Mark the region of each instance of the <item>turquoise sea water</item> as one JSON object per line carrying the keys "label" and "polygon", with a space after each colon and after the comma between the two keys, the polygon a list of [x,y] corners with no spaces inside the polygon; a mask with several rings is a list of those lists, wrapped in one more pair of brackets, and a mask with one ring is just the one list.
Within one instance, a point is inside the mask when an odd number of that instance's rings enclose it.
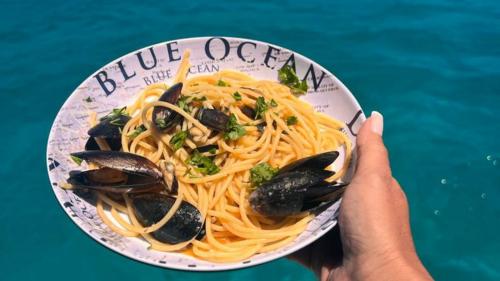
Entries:
{"label": "turquoise sea water", "polygon": [[293,263],[283,259],[248,269],[216,273],[192,273],[161,269],[130,260],[97,244],[70,222],[55,200],[46,173],[45,149],[50,126],[58,110],[66,98],[79,83],[98,68],[115,58],[131,51],[157,42],[194,36],[221,35],[243,37],[266,41],[295,50],[311,58],[335,73],[352,91],[366,112],[377,109],[385,115],[385,140],[389,149],[394,173],[406,191],[411,207],[411,220],[417,249],[425,265],[437,280],[500,280],[500,131],[500,4],[496,1],[357,1],[353,3],[336,3],[332,1],[228,1],[224,3],[193,1],[126,1],[8,1],[0,4],[0,102],[4,119],[2,127],[0,173],[0,260],[2,280],[209,280],[253,280],[263,277],[275,280],[314,280],[313,274]]}

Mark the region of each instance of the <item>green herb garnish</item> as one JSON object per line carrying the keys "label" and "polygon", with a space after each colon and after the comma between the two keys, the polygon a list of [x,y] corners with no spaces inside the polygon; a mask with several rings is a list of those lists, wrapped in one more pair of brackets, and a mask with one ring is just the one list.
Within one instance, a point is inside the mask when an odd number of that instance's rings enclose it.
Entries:
{"label": "green herb garnish", "polygon": [[183,146],[186,140],[188,135],[188,131],[181,131],[177,133],[171,138],[170,142],[169,142],[173,150],[176,151]]}
{"label": "green herb garnish", "polygon": [[143,132],[146,131],[146,127],[143,125],[138,126],[133,132],[132,132],[127,135],[129,138],[133,139],[139,135]]}
{"label": "green herb garnish", "polygon": [[160,129],[164,129],[167,128],[166,120],[163,118],[157,118],[155,121],[156,126]]}
{"label": "green herb garnish", "polygon": [[242,99],[242,97],[240,93],[236,91],[236,92],[233,93],[233,98],[237,101],[241,101]]}
{"label": "green herb garnish", "polygon": [[[110,120],[110,122],[109,123],[113,125],[118,126],[120,127],[125,125],[125,123],[120,119],[122,118],[118,118],[116,119]],[[121,128],[118,129],[121,130]],[[121,134],[121,131],[120,132]]]}
{"label": "green herb garnish", "polygon": [[208,150],[208,153],[212,154],[216,154],[216,150],[217,151],[215,147],[211,148]]}
{"label": "green herb garnish", "polygon": [[270,108],[268,107],[273,107],[273,108],[278,106],[278,103],[273,99],[270,101],[266,103],[265,99],[262,96],[257,98],[256,102],[255,113],[256,111],[255,118],[255,119],[264,118],[264,113]]}
{"label": "green herb garnish", "polygon": [[278,169],[273,167],[267,163],[261,163],[250,169],[250,179],[251,183],[254,188],[259,186],[263,183],[270,180],[278,171]]}
{"label": "green herb garnish", "polygon": [[296,116],[289,116],[286,120],[287,125],[289,126],[297,124],[298,120]]}
{"label": "green herb garnish", "polygon": [[180,108],[186,112],[190,113],[189,105],[189,101],[187,100],[191,97],[187,96],[181,96],[177,102],[177,104],[179,107]]}
{"label": "green herb garnish", "polygon": [[261,96],[257,98],[256,103],[255,112],[256,110],[255,119],[259,119],[264,117],[264,113],[266,112],[268,108],[268,104],[265,101],[264,97]]}
{"label": "green herb garnish", "polygon": [[110,124],[117,126],[123,126],[125,125],[121,117],[124,116],[129,116],[127,112],[126,111],[126,107],[121,107],[123,108],[117,108],[113,109],[110,113],[100,119],[100,121],[103,121],[108,120]]}
{"label": "green herb garnish", "polygon": [[222,80],[219,79],[217,83],[217,86],[225,87],[229,87],[230,85],[226,82]]}
{"label": "green herb garnish", "polygon": [[221,169],[216,165],[215,164],[211,158],[201,155],[200,151],[194,150],[193,154],[189,157],[186,163],[193,166],[195,170],[205,175],[212,175],[218,173]]}
{"label": "green herb garnish", "polygon": [[70,155],[71,159],[78,165],[80,166],[83,160],[83,159],[80,158],[72,155]]}
{"label": "green herb garnish", "polygon": [[236,140],[245,135],[247,133],[246,132],[245,128],[241,125],[237,123],[236,115],[232,114],[231,114],[228,122],[226,125],[226,130],[224,133],[224,139],[227,140]]}
{"label": "green herb garnish", "polygon": [[200,96],[202,97],[193,97],[192,102],[202,102],[207,100],[208,99],[204,96]]}
{"label": "green herb garnish", "polygon": [[121,117],[119,116],[129,116],[127,112],[126,111],[126,105],[125,107],[113,109],[110,113],[100,119],[100,121],[109,120],[113,120],[119,118]]}
{"label": "green herb garnish", "polygon": [[300,81],[298,77],[293,69],[290,65],[284,65],[278,72],[278,78],[281,83],[289,87],[291,90],[293,94],[298,95],[304,94],[307,92],[308,88],[307,82],[304,80]]}

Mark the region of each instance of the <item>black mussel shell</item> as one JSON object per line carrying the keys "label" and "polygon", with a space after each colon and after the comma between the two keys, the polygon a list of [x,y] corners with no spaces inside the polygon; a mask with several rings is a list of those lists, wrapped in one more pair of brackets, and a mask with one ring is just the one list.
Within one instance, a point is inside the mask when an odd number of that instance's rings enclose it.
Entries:
{"label": "black mussel shell", "polygon": [[197,147],[196,150],[201,153],[208,152],[213,149],[217,149],[219,148],[218,145],[214,144],[215,145],[208,145]]}
{"label": "black mussel shell", "polygon": [[339,151],[330,151],[308,157],[300,159],[289,164],[283,167],[278,171],[278,175],[291,171],[304,170],[323,170],[335,161],[339,155]]}
{"label": "black mussel shell", "polygon": [[198,111],[197,115],[197,119],[204,125],[210,128],[211,129],[218,131],[223,131],[225,130],[230,117],[226,114],[221,111],[214,109],[203,108]]}
{"label": "black mussel shell", "polygon": [[[152,232],[152,236],[161,242],[165,243],[174,244],[184,242],[192,239],[198,235],[203,228],[202,216],[199,210],[188,202],[183,201],[177,211],[169,221],[162,227],[156,231]],[[145,226],[150,226],[161,220],[170,209],[175,202],[175,198],[166,195],[153,193],[145,193],[132,196],[132,205],[136,216],[141,225]]]}
{"label": "black mussel shell", "polygon": [[[119,151],[122,147],[121,142],[121,138],[106,138],[103,140],[105,140],[111,149],[111,150],[115,151]],[[94,137],[89,137],[85,145],[85,150],[89,151],[90,150],[101,150],[96,141]]]}
{"label": "black mussel shell", "polygon": [[249,199],[251,205],[254,210],[265,216],[285,216],[295,214],[301,212],[304,203],[304,199],[308,187],[316,185],[322,182],[329,177],[333,175],[333,172],[324,170],[302,170],[298,171],[291,171],[274,177],[269,181],[264,183],[252,192]]}
{"label": "black mussel shell", "polygon": [[113,120],[106,118],[103,119],[97,124],[95,126],[88,130],[88,134],[90,137],[109,138],[121,138],[121,130],[130,119],[130,117],[125,115],[121,115]]}
{"label": "black mussel shell", "polygon": [[198,234],[195,238],[197,240],[201,241],[205,238],[206,234],[205,226],[203,223],[201,231]]}
{"label": "black mussel shell", "polygon": [[146,175],[156,179],[162,178],[162,172],[155,164],[148,159],[139,155],[125,152],[115,151],[83,151],[81,152],[71,153],[71,155],[89,162],[94,163],[102,167],[106,167],[132,174]]}
{"label": "black mussel shell", "polygon": [[[153,110],[152,118],[154,126],[161,132],[166,132],[172,129],[178,124],[182,122],[183,118],[181,115],[174,111],[164,107],[159,106],[155,106]],[[182,83],[177,83],[166,90],[159,99],[159,101],[167,102],[176,105],[181,95],[183,85]]]}
{"label": "black mussel shell", "polygon": [[251,119],[255,119],[256,115],[256,113],[254,109],[246,105],[244,106],[239,110],[243,111],[241,112]]}
{"label": "black mussel shell", "polygon": [[72,172],[67,180],[74,188],[87,189],[115,193],[128,193],[147,192],[155,190],[160,190],[165,189],[160,179],[156,179],[146,175],[130,174],[114,169],[104,167],[99,169],[84,171],[72,171]]}

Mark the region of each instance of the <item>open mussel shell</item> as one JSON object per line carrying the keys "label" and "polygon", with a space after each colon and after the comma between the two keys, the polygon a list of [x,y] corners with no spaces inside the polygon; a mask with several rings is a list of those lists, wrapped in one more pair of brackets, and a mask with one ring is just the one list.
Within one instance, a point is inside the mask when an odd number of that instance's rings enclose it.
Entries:
{"label": "open mussel shell", "polygon": [[107,118],[102,119],[100,122],[90,129],[88,130],[88,134],[90,137],[109,138],[121,138],[121,130],[124,126],[130,119],[130,117],[125,115],[121,115],[112,121]]}
{"label": "open mussel shell", "polygon": [[336,201],[342,193],[343,189],[347,184],[341,183],[330,183],[325,180],[332,176],[336,173],[325,169],[340,156],[336,150],[327,152],[300,159],[289,164],[281,168],[275,176],[263,184],[252,192],[249,199],[251,207],[256,211],[265,216],[287,216],[310,210],[326,203]]}
{"label": "open mussel shell", "polygon": [[89,163],[94,163],[100,168],[86,171],[72,171],[67,181],[75,188],[83,188],[116,193],[124,193],[143,192],[153,190],[159,190],[164,188],[163,177],[161,170],[153,163],[149,160],[139,155],[124,152],[112,151],[84,151],[70,154]]}
{"label": "open mussel shell", "polygon": [[[104,139],[110,148],[110,149],[114,151],[118,151],[122,148],[121,139],[122,138],[104,138]],[[101,150],[94,137],[89,137],[85,145],[85,149],[86,151],[95,150]]]}
{"label": "open mussel shell", "polygon": [[152,162],[148,159],[139,155],[127,152],[113,151],[83,151],[79,152],[71,153],[72,156],[82,159],[88,162],[94,163],[101,166],[123,171],[129,173],[145,175],[148,175],[154,178],[162,178],[162,171]]}
{"label": "open mussel shell", "polygon": [[107,143],[111,150],[115,151],[119,151],[121,148],[121,138],[122,130],[124,126],[130,119],[130,117],[125,115],[121,115],[115,119],[114,119],[112,124],[110,119],[104,118],[100,122],[90,129],[88,131],[88,135],[90,136],[85,145],[85,150],[101,150],[101,149],[94,138],[99,138],[103,139]]}
{"label": "open mussel shell", "polygon": [[198,111],[198,112],[196,116],[199,121],[204,125],[210,128],[211,129],[218,131],[224,131],[226,128],[230,117],[226,114],[221,111],[216,109],[203,108]]}
{"label": "open mussel shell", "polygon": [[[166,224],[156,231],[152,232],[152,236],[160,242],[171,244],[175,244],[187,241],[193,239],[200,233],[203,228],[203,219],[199,210],[188,202],[183,201],[179,208],[170,220]],[[175,198],[166,195],[154,193],[146,193],[131,196],[133,210],[140,224],[145,227],[153,225],[162,219],[170,209],[175,202]]]}
{"label": "open mussel shell", "polygon": [[101,169],[82,171],[72,171],[67,181],[69,183],[74,187],[114,193],[127,193],[146,192],[156,190],[160,191],[165,188],[160,181],[147,176],[134,174],[129,174],[116,170],[108,168],[101,168]]}
{"label": "open mussel shell", "polygon": [[[176,112],[168,108],[159,106],[155,106],[153,110],[152,119],[154,126],[161,132],[167,132],[173,128],[183,120],[182,116]],[[182,83],[177,83],[169,88],[160,96],[159,101],[167,102],[176,105],[181,95],[183,85]]]}
{"label": "open mussel shell", "polygon": [[279,176],[273,178],[269,181],[264,183],[252,192],[249,199],[252,208],[261,214],[268,216],[286,216],[296,214],[302,211],[308,187],[322,183],[326,179],[334,174],[333,172],[324,170],[300,170],[298,171],[292,171],[284,173]]}
{"label": "open mussel shell", "polygon": [[307,190],[304,195],[304,199],[303,204],[301,211],[311,211],[325,204],[332,203],[336,201],[340,198],[346,188],[343,187],[347,186],[347,183],[335,183],[323,182],[318,185],[307,188]]}
{"label": "open mussel shell", "polygon": [[330,151],[308,157],[300,159],[289,164],[283,167],[278,171],[278,175],[291,171],[300,170],[312,170],[317,169],[317,170],[321,169],[322,170],[326,168],[330,165],[337,159],[339,155],[339,151]]}

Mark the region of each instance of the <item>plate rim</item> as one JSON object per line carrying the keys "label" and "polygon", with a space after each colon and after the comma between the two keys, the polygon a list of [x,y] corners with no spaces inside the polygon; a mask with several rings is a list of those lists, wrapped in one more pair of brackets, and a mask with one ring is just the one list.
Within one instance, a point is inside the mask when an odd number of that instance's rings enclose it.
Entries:
{"label": "plate rim", "polygon": [[[213,268],[208,266],[198,267],[190,267],[186,265],[180,265],[176,263],[156,263],[150,260],[145,259],[140,256],[134,256],[132,252],[123,252],[115,246],[104,242],[88,230],[82,227],[76,219],[68,213],[63,204],[63,202],[54,189],[59,187],[54,185],[52,181],[50,169],[49,154],[52,150],[49,142],[53,139],[54,127],[61,114],[61,109],[66,106],[75,92],[89,80],[107,66],[114,64],[126,57],[144,49],[155,47],[174,42],[184,42],[206,40],[212,38],[223,38],[228,40],[233,40],[248,41],[276,48],[293,53],[297,57],[303,60],[316,65],[321,71],[330,76],[335,84],[341,88],[347,95],[349,100],[362,111],[358,118],[363,122],[367,119],[361,106],[350,90],[345,86],[343,82],[327,69],[315,61],[297,52],[284,47],[263,41],[240,37],[224,36],[213,36],[187,37],[165,41],[149,45],[130,51],[123,55],[104,64],[86,78],[67,96],[65,101],[60,107],[56,115],[53,120],[47,140],[46,155],[47,173],[52,192],[60,206],[72,222],[82,231],[89,236],[96,242],[102,246],[132,260],[140,262],[147,265],[161,268],[185,271],[202,272],[208,272],[225,271],[248,268],[273,261],[284,257],[305,247],[318,240],[335,226],[339,222],[336,218],[331,220],[331,223],[326,228],[322,228],[317,235],[312,235],[306,239],[300,244],[292,246],[285,251],[279,252],[249,263],[245,263],[246,259],[242,261],[230,263],[218,263],[217,267]],[[356,149],[356,144],[352,144],[352,149]],[[341,200],[334,204],[340,204]]]}

